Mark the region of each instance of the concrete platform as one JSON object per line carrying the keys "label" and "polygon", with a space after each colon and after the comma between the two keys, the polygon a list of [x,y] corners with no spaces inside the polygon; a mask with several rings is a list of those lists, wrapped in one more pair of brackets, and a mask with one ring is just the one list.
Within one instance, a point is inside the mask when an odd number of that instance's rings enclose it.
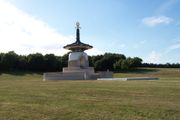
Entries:
{"label": "concrete platform", "polygon": [[119,80],[123,81],[132,80],[159,80],[159,78],[151,77],[129,77],[127,78],[99,78],[96,80]]}
{"label": "concrete platform", "polygon": [[93,72],[80,71],[74,72],[76,71],[72,72],[68,71],[70,72],[51,72],[45,73],[43,74],[43,78],[44,82],[46,80],[97,80],[97,78],[112,78],[113,74],[113,73],[108,71],[95,73]]}

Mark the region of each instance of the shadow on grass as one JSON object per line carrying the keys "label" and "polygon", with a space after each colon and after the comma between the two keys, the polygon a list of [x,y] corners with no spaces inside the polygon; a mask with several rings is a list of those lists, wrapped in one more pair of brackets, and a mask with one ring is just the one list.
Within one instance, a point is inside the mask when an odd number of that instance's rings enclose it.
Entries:
{"label": "shadow on grass", "polygon": [[34,74],[43,75],[43,72],[38,72],[26,71],[12,70],[10,71],[0,71],[0,75],[4,74],[8,74],[17,76],[21,76],[29,74],[33,74],[32,75]]}
{"label": "shadow on grass", "polygon": [[140,68],[136,68],[138,69],[125,70],[119,71],[114,72],[117,73],[131,73],[140,74],[144,74],[152,72],[157,72],[160,70],[156,69],[150,69]]}

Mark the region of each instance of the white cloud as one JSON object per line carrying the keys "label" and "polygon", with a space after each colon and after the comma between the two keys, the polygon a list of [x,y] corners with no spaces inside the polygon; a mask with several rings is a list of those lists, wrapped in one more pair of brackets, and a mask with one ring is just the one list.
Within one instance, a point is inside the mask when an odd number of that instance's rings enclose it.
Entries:
{"label": "white cloud", "polygon": [[180,35],[179,35],[175,38],[171,40],[176,43],[179,42],[180,42]]}
{"label": "white cloud", "polygon": [[177,38],[170,40],[174,43],[172,44],[166,48],[165,52],[166,54],[178,49],[180,49],[180,36],[175,37]]}
{"label": "white cloud", "polygon": [[107,44],[109,48],[113,47],[114,48],[115,47],[119,49],[124,49],[126,46],[127,45],[123,43],[119,43],[119,41],[115,40],[112,41],[108,44]]}
{"label": "white cloud", "polygon": [[145,58],[145,62],[148,63],[160,63],[161,61],[162,54],[155,52],[157,51],[153,51]]}
{"label": "white cloud", "polygon": [[126,45],[125,44],[121,44],[117,46],[120,46],[118,47],[122,49],[126,47]]}
{"label": "white cloud", "polygon": [[143,40],[133,45],[133,49],[134,47],[135,49],[143,46],[147,41],[145,40]]}
{"label": "white cloud", "polygon": [[180,49],[180,44],[176,44],[171,46],[168,48],[172,50],[176,49]]}
{"label": "white cloud", "polygon": [[142,22],[146,25],[150,26],[151,27],[156,26],[162,24],[168,24],[172,22],[173,20],[174,19],[164,16],[154,16],[150,17],[147,17],[142,20]]}
{"label": "white cloud", "polygon": [[106,53],[96,48],[93,48],[85,52],[89,55],[100,55]]}
{"label": "white cloud", "polygon": [[179,30],[180,28],[180,21],[176,22],[176,25]]}
{"label": "white cloud", "polygon": [[61,55],[67,52],[66,50],[61,49],[64,45],[72,42],[74,37],[70,36],[65,36],[59,33],[58,32],[43,21],[28,14],[22,11],[9,2],[2,0],[0,0],[0,52],[5,52],[13,50],[19,54],[27,54],[37,52],[44,53],[42,54],[49,53],[53,53],[57,55]]}

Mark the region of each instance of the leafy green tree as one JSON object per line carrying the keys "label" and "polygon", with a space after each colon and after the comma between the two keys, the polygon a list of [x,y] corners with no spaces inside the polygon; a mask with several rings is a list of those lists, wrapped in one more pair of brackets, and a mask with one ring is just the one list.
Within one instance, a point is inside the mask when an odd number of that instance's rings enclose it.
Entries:
{"label": "leafy green tree", "polygon": [[124,70],[128,70],[130,67],[130,61],[128,60],[123,60],[121,64],[121,69]]}
{"label": "leafy green tree", "polygon": [[4,54],[5,53],[0,53],[0,70],[3,70],[2,57],[3,59]]}
{"label": "leafy green tree", "polygon": [[89,66],[93,66],[92,60],[92,56],[88,56]]}
{"label": "leafy green tree", "polygon": [[122,69],[121,65],[122,67],[122,62],[125,60],[121,59],[119,60],[113,64],[114,70],[116,71],[120,71]]}
{"label": "leafy green tree", "polygon": [[118,60],[123,59],[123,60],[127,58],[125,56],[121,54],[109,53],[105,53],[102,59],[99,60],[95,62],[95,69],[98,70],[112,70],[113,72],[114,69],[113,64],[117,62]]}
{"label": "leafy green tree", "polygon": [[[29,54],[28,56],[22,55],[18,55],[13,51],[11,51],[7,53],[0,53],[0,70],[17,70],[15,69],[22,70],[41,71],[41,72],[46,71],[61,71],[63,67],[66,67],[68,63],[68,57],[70,52],[62,56],[56,56],[53,54],[46,54],[44,57],[43,55],[39,53],[33,54]],[[143,63],[142,65],[142,59],[137,57],[131,58],[127,58],[123,55],[122,54],[110,53],[105,53],[104,55],[88,56],[89,58],[89,65],[95,67],[95,70],[104,70],[102,71],[109,70],[113,71],[116,70],[124,70],[131,69],[137,67],[143,66],[156,67],[179,67],[180,65],[180,64],[169,64],[171,63],[163,64],[153,64]]]}
{"label": "leafy green tree", "polygon": [[28,61],[27,56],[21,55],[18,57],[17,69],[20,70],[28,70]]}
{"label": "leafy green tree", "polygon": [[18,59],[18,55],[13,51],[11,51],[7,53],[3,55],[2,54],[1,62],[4,70],[10,70],[18,68],[17,67]]}
{"label": "leafy green tree", "polygon": [[44,57],[44,63],[45,61],[44,65],[45,71],[56,71],[57,70],[58,60],[57,62],[57,57],[53,54],[46,54]]}
{"label": "leafy green tree", "polygon": [[70,52],[69,52],[65,54],[61,57],[61,62],[63,63],[61,63],[63,67],[67,67],[68,65],[68,59]]}
{"label": "leafy green tree", "polygon": [[57,70],[58,71],[62,71],[63,66],[62,61],[62,57],[60,56],[56,56],[57,64],[56,68],[57,67],[56,71]]}
{"label": "leafy green tree", "polygon": [[36,71],[44,71],[45,68],[44,59],[43,55],[39,53],[35,53],[37,54],[31,54],[27,56],[28,62],[28,66],[29,70]]}
{"label": "leafy green tree", "polygon": [[104,70],[102,71],[108,70],[109,66],[109,62],[108,59],[101,59],[95,62],[95,69],[98,70]]}
{"label": "leafy green tree", "polygon": [[97,55],[95,56],[91,56],[90,59],[90,65],[94,67],[95,67],[95,63],[103,58],[103,55]]}
{"label": "leafy green tree", "polygon": [[140,67],[142,64],[143,59],[142,61],[142,59],[138,57],[134,57],[133,59],[133,63],[132,67]]}

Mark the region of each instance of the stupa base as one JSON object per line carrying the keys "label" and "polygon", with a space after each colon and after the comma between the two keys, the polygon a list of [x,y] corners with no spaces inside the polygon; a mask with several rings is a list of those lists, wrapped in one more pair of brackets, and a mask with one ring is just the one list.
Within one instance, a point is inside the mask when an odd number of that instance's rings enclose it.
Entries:
{"label": "stupa base", "polygon": [[44,73],[43,76],[43,80],[97,80],[99,78],[112,78],[112,72],[106,71],[108,72],[104,72],[92,73],[84,72],[78,71],[80,72],[52,72]]}

